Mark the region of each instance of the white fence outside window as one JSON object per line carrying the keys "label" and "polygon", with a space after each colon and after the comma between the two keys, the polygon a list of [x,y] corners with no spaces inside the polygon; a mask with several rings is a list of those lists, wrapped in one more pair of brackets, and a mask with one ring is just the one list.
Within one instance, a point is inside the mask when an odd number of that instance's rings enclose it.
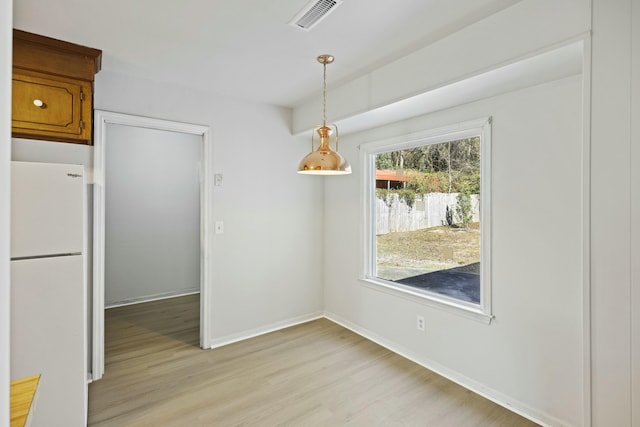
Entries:
{"label": "white fence outside window", "polygon": [[[457,222],[456,213],[458,193],[429,193],[415,199],[414,206],[410,207],[396,193],[389,193],[387,201],[377,198],[376,203],[376,235],[380,235],[395,232],[413,231],[447,224],[446,215],[447,206],[452,210],[454,222]],[[479,196],[474,194],[470,196],[473,214],[472,221],[477,223],[480,219],[479,210]]]}

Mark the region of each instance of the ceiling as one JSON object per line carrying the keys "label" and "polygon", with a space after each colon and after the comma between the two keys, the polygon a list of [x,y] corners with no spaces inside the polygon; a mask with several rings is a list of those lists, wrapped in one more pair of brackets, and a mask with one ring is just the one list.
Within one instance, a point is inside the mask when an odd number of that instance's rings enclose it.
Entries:
{"label": "ceiling", "polygon": [[328,53],[335,56],[335,62],[328,67],[328,85],[335,87],[437,40],[519,1],[511,0],[345,0],[321,22],[308,32],[289,25],[289,21],[307,4],[309,0],[173,0],[20,0],[14,2],[14,27],[20,29],[103,50],[103,69],[197,88],[208,92],[292,108],[322,92],[322,67],[315,61],[318,54]]}

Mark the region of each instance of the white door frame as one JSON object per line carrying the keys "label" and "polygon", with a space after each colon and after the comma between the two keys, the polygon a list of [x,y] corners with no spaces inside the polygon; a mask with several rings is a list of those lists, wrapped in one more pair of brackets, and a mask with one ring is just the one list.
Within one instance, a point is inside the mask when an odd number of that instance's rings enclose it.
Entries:
{"label": "white door frame", "polygon": [[201,214],[200,241],[201,251],[200,276],[200,348],[211,348],[209,331],[211,307],[210,300],[210,282],[211,272],[210,259],[211,237],[210,230],[212,207],[211,201],[212,175],[212,151],[209,127],[98,110],[94,110],[94,177],[93,248],[93,297],[92,328],[93,332],[91,381],[99,380],[104,372],[104,306],[105,286],[104,280],[105,260],[105,173],[106,169],[105,148],[107,141],[107,124],[115,124],[170,131],[202,136],[200,203]]}

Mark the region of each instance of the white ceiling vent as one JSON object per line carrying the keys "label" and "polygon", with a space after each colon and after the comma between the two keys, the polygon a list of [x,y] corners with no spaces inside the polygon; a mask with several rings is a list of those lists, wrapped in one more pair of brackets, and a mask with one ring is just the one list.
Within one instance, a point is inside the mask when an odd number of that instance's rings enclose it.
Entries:
{"label": "white ceiling vent", "polygon": [[304,30],[308,31],[312,28],[340,5],[344,1],[340,0],[313,0],[305,6],[289,23],[291,25]]}

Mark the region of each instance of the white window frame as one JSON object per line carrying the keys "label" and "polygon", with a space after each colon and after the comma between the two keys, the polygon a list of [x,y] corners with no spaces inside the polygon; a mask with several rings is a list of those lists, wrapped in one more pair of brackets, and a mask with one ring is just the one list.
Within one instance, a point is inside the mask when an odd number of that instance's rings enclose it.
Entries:
{"label": "white window frame", "polygon": [[[364,218],[361,281],[364,286],[463,315],[489,324],[493,320],[491,290],[491,138],[492,117],[482,118],[452,125],[382,140],[360,144],[360,159],[362,168],[361,194]],[[419,291],[412,287],[376,277],[375,197],[375,155],[381,153],[415,148],[421,146],[460,140],[477,136],[481,137],[480,218],[481,246],[480,295],[480,304],[474,304],[436,293],[422,290]]]}

